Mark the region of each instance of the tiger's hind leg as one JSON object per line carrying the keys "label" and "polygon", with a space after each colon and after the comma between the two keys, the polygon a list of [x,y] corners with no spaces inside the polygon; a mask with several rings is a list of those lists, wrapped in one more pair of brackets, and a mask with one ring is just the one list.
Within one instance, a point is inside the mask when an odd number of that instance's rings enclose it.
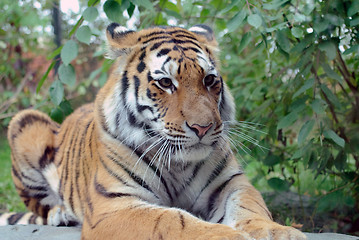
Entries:
{"label": "tiger's hind leg", "polygon": [[46,224],[48,213],[53,206],[61,205],[62,202],[58,192],[60,181],[57,171],[56,165],[53,163],[56,152],[55,137],[59,128],[58,124],[54,122],[45,114],[35,110],[24,110],[16,115],[10,123],[8,131],[8,140],[11,148],[12,168],[12,174],[16,189],[27,207],[31,211],[44,219],[44,224]]}

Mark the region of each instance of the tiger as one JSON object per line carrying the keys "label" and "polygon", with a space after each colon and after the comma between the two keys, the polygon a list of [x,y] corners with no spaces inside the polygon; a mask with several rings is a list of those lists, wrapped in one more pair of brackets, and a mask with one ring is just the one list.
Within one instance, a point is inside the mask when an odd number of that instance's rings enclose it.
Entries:
{"label": "tiger", "polygon": [[7,214],[7,224],[31,223],[58,226],[81,226],[81,239],[132,239],[136,240],[217,239],[274,239],[306,240],[306,235],[297,229],[274,222],[261,194],[251,185],[238,161],[228,138],[230,125],[235,119],[235,104],[229,89],[220,74],[219,48],[212,29],[206,25],[195,25],[188,29],[173,26],[155,27],[134,31],[113,22],[107,27],[108,57],[115,60],[107,81],[99,91],[94,102],[80,107],[67,117],[61,125],[56,123],[46,114],[33,109],[20,111],[10,122],[8,130],[8,139],[11,149],[13,181],[22,200],[31,212],[21,215]]}

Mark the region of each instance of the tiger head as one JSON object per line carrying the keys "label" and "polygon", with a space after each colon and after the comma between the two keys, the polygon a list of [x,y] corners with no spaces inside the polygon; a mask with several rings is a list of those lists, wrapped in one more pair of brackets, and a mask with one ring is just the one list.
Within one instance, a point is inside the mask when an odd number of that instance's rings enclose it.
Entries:
{"label": "tiger head", "polygon": [[133,31],[112,22],[107,29],[107,35],[109,47],[108,57],[116,59],[111,75],[105,85],[100,91],[96,100],[96,109],[103,131],[134,149],[144,145],[148,149],[162,149],[174,160],[189,161],[197,161],[208,157],[218,144],[222,143],[225,126],[234,119],[234,103],[227,87],[221,78],[216,56],[217,44],[212,30],[204,25],[196,25],[188,30],[177,27],[158,27],[137,31]]}

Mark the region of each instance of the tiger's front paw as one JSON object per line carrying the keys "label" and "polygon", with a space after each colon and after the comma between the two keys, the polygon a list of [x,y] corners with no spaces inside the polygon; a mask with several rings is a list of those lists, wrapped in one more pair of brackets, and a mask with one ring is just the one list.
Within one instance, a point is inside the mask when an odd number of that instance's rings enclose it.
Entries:
{"label": "tiger's front paw", "polygon": [[305,240],[308,238],[302,232],[292,227],[285,226],[263,219],[250,219],[237,223],[236,229],[246,232],[250,235],[251,239],[262,240]]}
{"label": "tiger's front paw", "polygon": [[215,224],[215,225],[210,227],[210,229],[205,229],[204,231],[200,233],[196,233],[197,237],[192,238],[190,237],[185,239],[207,240],[251,240],[250,236],[246,233],[244,233],[237,231],[230,227],[223,225],[219,224]]}
{"label": "tiger's front paw", "polygon": [[47,219],[47,224],[53,226],[74,226],[78,225],[78,222],[72,217],[66,211],[64,206],[56,205],[49,211]]}

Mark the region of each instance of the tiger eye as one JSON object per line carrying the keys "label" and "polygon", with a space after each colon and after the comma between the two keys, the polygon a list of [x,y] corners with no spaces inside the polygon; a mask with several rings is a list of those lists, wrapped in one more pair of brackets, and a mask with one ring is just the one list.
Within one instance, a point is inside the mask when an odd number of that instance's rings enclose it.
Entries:
{"label": "tiger eye", "polygon": [[170,88],[172,85],[172,80],[169,78],[163,78],[159,80],[158,81],[159,85],[164,88]]}
{"label": "tiger eye", "polygon": [[216,76],[212,74],[208,75],[204,78],[204,79],[203,81],[205,86],[208,87],[210,87],[214,84]]}

